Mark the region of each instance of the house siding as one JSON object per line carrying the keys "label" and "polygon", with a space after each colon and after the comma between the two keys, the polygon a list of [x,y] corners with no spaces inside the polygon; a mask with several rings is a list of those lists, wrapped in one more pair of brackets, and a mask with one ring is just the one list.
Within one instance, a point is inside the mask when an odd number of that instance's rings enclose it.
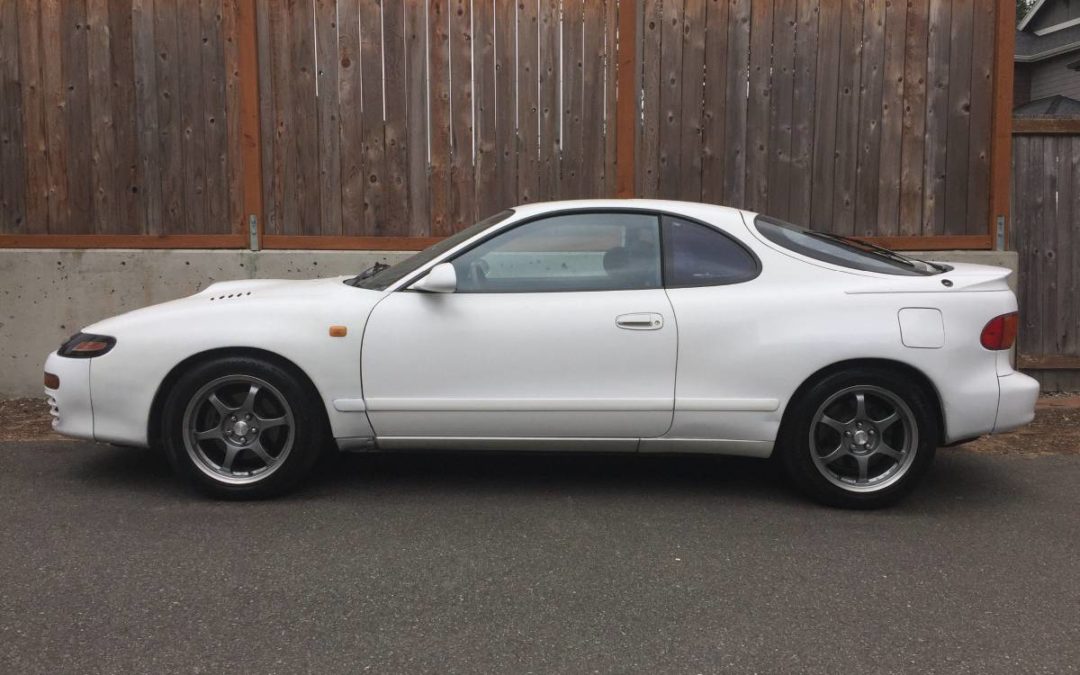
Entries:
{"label": "house siding", "polygon": [[1080,72],[1067,68],[1068,64],[1080,61],[1080,52],[1073,52],[1030,65],[1030,100],[1056,95],[1062,95],[1080,100]]}

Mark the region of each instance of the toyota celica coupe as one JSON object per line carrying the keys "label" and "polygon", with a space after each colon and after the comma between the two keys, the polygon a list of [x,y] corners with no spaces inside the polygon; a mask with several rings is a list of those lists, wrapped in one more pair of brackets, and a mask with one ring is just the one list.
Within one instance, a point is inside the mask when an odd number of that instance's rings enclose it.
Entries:
{"label": "toyota celica coupe", "polygon": [[301,281],[249,280],[213,284],[197,294],[106,319],[69,338],[45,363],[45,383],[58,433],[127,446],[161,447],[177,472],[216,497],[241,498],[277,495],[297,485],[325,449],[390,452],[410,449],[699,453],[775,458],[798,488],[823,503],[853,508],[889,505],[910,491],[927,471],[937,448],[1031,422],[1039,385],[1011,367],[1010,352],[1017,330],[1017,299],[1006,283],[1007,268],[921,261],[858,240],[812,231],[763,215],[714,205],[646,200],[592,200],[524,205],[498,213],[392,266],[377,264],[359,275]]}

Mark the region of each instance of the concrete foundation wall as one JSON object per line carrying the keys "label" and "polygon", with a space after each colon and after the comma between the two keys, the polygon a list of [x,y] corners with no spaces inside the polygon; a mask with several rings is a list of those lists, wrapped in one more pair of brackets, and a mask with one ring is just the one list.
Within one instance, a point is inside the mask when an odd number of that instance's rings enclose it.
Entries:
{"label": "concrete foundation wall", "polygon": [[[50,250],[0,249],[0,346],[0,398],[42,395],[42,365],[47,354],[73,333],[98,320],[136,308],[189,295],[217,281],[256,278],[307,278],[359,273],[377,261],[392,263],[410,255],[402,252],[174,250]],[[1017,255],[1011,252],[959,252],[926,253],[921,256],[945,261],[974,262],[1017,268]]]}

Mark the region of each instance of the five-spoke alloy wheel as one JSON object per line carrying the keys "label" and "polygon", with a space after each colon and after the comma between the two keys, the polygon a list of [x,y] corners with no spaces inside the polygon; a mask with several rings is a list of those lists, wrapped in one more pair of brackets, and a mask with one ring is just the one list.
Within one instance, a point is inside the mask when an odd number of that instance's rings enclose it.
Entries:
{"label": "five-spoke alloy wheel", "polygon": [[909,492],[932,461],[938,438],[938,420],[931,397],[922,384],[895,371],[884,369],[860,368],[833,373],[817,381],[793,401],[785,418],[777,450],[788,474],[800,489],[823,503],[842,507],[871,508],[891,504]]}
{"label": "five-spoke alloy wheel", "polygon": [[197,365],[182,375],[166,399],[162,421],[163,442],[174,468],[186,475],[199,487],[214,496],[232,498],[255,498],[279,494],[294,486],[308,471],[317,458],[327,437],[325,415],[317,406],[318,399],[307,380],[281,365],[249,357],[225,357]]}

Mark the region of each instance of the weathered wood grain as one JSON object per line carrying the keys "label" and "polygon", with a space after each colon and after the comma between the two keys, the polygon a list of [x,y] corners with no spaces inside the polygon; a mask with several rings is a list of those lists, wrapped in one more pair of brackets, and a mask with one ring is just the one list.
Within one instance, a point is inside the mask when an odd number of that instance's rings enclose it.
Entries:
{"label": "weathered wood grain", "polygon": [[182,139],[182,132],[180,69],[177,8],[173,3],[161,3],[154,6],[154,51],[156,55],[157,140],[162,203],[159,229],[161,233],[182,234],[187,232],[186,226]]}
{"label": "weathered wood grain", "polygon": [[684,4],[681,0],[663,0],[661,11],[660,50],[659,125],[657,147],[657,187],[655,195],[642,195],[673,199],[679,192],[681,178],[681,157],[680,146],[682,138],[683,108],[682,91]]}
{"label": "weathered wood grain", "polygon": [[881,105],[881,124],[879,161],[877,169],[878,185],[876,231],[888,235],[899,234],[899,213],[902,154],[900,150],[902,142],[904,116],[903,103],[907,84],[905,70],[905,54],[907,34],[907,1],[888,0],[885,5],[883,87]]}
{"label": "weathered wood grain", "polygon": [[705,77],[702,114],[701,181],[701,199],[706,202],[721,203],[725,201],[724,189],[725,161],[725,125],[727,106],[727,80],[730,75],[728,66],[729,0],[709,0],[706,4],[705,27]]}
{"label": "weathered wood grain", "polygon": [[964,233],[970,229],[967,223],[967,197],[969,162],[972,61],[973,36],[972,25],[974,0],[953,0],[950,36],[949,71],[948,126],[947,136],[948,148],[946,155],[944,229],[948,233]]}
{"label": "weathered wood grain", "polygon": [[[496,0],[494,10],[496,39],[494,56],[496,105],[496,120],[494,153],[495,195],[493,202],[484,210],[478,209],[477,218],[483,218],[516,204],[518,187],[518,133],[516,115],[521,115],[525,105],[521,89],[516,85],[517,67],[515,63],[516,37],[517,24],[515,18],[516,6],[515,0]],[[535,85],[532,94],[535,102]]]}
{"label": "weathered wood grain", "polygon": [[408,235],[408,155],[406,145],[407,93],[404,87],[406,63],[406,47],[404,33],[404,8],[401,2],[383,3],[383,22],[385,106],[384,148],[385,158],[385,205],[386,233],[396,236]]}
{"label": "weathered wood grain", "polygon": [[659,185],[660,147],[660,128],[664,118],[662,106],[662,38],[664,23],[662,0],[642,0],[643,15],[641,40],[642,44],[642,112],[643,116],[638,133],[637,151],[636,156],[638,160],[636,196],[646,198],[654,197],[657,193]]}
{"label": "weathered wood grain", "polygon": [[928,70],[928,20],[929,0],[912,0],[907,18],[905,41],[905,77],[902,123],[900,182],[900,197],[898,223],[898,234],[908,236],[922,234],[925,177],[924,162],[926,155],[926,122]]}
{"label": "weathered wood grain", "polygon": [[950,0],[930,0],[929,9],[927,69],[928,88],[926,104],[925,150],[923,192],[923,222],[921,234],[945,234],[945,198],[948,145],[947,141],[950,74],[949,64],[951,43],[951,14],[952,4]]}
{"label": "weathered wood grain", "polygon": [[408,235],[414,237],[431,235],[431,222],[428,168],[428,86],[427,79],[428,65],[426,49],[427,39],[426,5],[410,1],[405,6],[406,71],[404,83],[406,89],[408,162],[409,181],[408,190]]}
{"label": "weathered wood grain", "polygon": [[798,21],[797,0],[775,0],[772,31],[773,52],[772,57],[772,89],[769,101],[769,152],[767,156],[767,175],[768,191],[763,210],[770,215],[784,219],[790,219],[789,210],[792,180],[792,143],[794,110],[793,105],[795,69],[795,48],[797,40]]}
{"label": "weathered wood grain", "polygon": [[819,43],[819,9],[818,0],[798,0],[797,23],[794,51],[794,65],[792,103],[791,167],[789,185],[788,220],[804,225],[811,223],[811,208],[813,184],[813,160],[815,153],[814,140],[818,87],[825,85],[816,81]]}
{"label": "weathered wood grain", "polygon": [[[516,198],[517,203],[527,203],[539,200],[540,154],[539,66],[539,14],[537,2],[519,2],[518,7],[518,17],[517,34],[518,48],[516,64],[517,72],[518,120],[516,144],[512,149],[513,158],[500,157],[501,161],[507,163],[514,162],[517,181]],[[505,150],[500,143],[500,151]]]}
{"label": "weathered wood grain", "polygon": [[364,195],[366,180],[363,167],[363,121],[361,95],[362,85],[361,54],[361,40],[359,10],[360,0],[338,0],[338,97],[340,113],[339,137],[342,229],[345,234],[360,235],[369,233],[365,225]]}
{"label": "weathered wood grain", "polygon": [[450,177],[451,145],[451,115],[449,27],[448,11],[451,0],[431,0],[429,7],[430,24],[429,69],[431,91],[430,96],[430,205],[433,236],[445,236],[454,232],[454,224],[450,211],[451,192]]}
{"label": "weathered wood grain", "polygon": [[853,232],[861,236],[873,236],[880,226],[877,220],[879,204],[880,176],[881,130],[883,119],[883,96],[885,68],[885,36],[886,0],[865,0],[863,22],[862,68],[860,78],[858,136]]}
{"label": "weathered wood grain", "polygon": [[748,143],[747,138],[747,99],[751,25],[751,0],[732,0],[729,13],[728,53],[725,104],[726,109],[724,123],[725,137],[723,202],[733,206],[740,206],[746,203],[746,178]]}
{"label": "weathered wood grain", "polygon": [[4,0],[0,5],[0,232],[18,232],[25,229],[26,203],[25,154],[23,124],[23,93],[20,81],[20,65],[19,61],[20,41],[17,6],[14,0]]}
{"label": "weathered wood grain", "polygon": [[[40,40],[41,6],[37,0],[19,0],[17,21],[19,60],[19,74],[21,78],[23,147],[25,154],[26,209],[22,230],[27,233],[42,234],[49,231],[49,186],[48,147],[45,122],[45,93]],[[16,217],[7,216],[12,222]]]}
{"label": "weathered wood grain", "polygon": [[454,230],[458,230],[476,221],[473,160],[474,156],[474,141],[472,65],[472,31],[471,18],[472,0],[451,0],[449,47],[452,86],[450,118],[451,123],[450,200],[450,220]]}
{"label": "weathered wood grain", "polygon": [[362,80],[361,105],[363,142],[363,167],[365,184],[363,217],[364,221],[363,234],[383,235],[388,233],[389,223],[386,218],[385,199],[385,136],[383,87],[369,85],[381,83],[383,74],[383,51],[381,35],[381,13],[378,0],[360,0],[360,45]]}
{"label": "weathered wood grain", "polygon": [[538,184],[539,193],[537,201],[557,199],[559,191],[559,160],[560,146],[559,123],[561,112],[559,100],[559,60],[560,56],[558,37],[559,25],[558,4],[542,1],[539,6],[539,29],[538,33],[539,49],[538,106],[539,116]]}
{"label": "weathered wood grain", "polygon": [[[340,54],[337,4],[336,0],[315,0],[316,76],[318,118],[319,216],[319,233],[326,235],[339,235],[343,233],[341,167],[342,169],[339,73]],[[404,123],[404,109],[400,115]]]}
{"label": "weathered wood grain", "polygon": [[819,11],[818,41],[819,47],[816,66],[816,97],[812,169],[811,217],[808,224],[816,229],[833,230],[836,175],[837,129],[837,113],[840,90],[836,67],[841,57],[841,6],[839,2],[822,2]]}
{"label": "weathered wood grain", "polygon": [[475,29],[473,51],[475,114],[475,171],[474,188],[478,214],[481,218],[495,211],[501,199],[497,189],[496,167],[498,151],[496,144],[496,110],[500,99],[504,102],[512,100],[496,92],[495,35],[496,29],[495,8],[493,3],[477,2],[473,8],[473,18]]}

